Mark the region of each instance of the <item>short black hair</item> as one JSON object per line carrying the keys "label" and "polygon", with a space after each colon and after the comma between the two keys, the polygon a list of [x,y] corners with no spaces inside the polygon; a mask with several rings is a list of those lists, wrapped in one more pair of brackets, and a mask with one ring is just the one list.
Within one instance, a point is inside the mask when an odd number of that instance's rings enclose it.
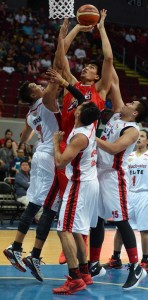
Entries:
{"label": "short black hair", "polygon": [[11,130],[9,129],[8,128],[5,132],[5,134],[6,136],[9,131],[12,135],[13,134]]}
{"label": "short black hair", "polygon": [[89,103],[83,103],[81,108],[81,112],[80,119],[81,123],[85,126],[87,126],[98,120],[100,117],[100,111],[96,105],[92,102],[87,102]]}
{"label": "short black hair", "polygon": [[31,103],[32,101],[32,97],[30,95],[30,90],[29,86],[30,82],[29,81],[25,81],[21,86],[19,91],[19,95],[22,101],[23,102],[28,103],[26,102]]}
{"label": "short black hair", "polygon": [[148,113],[148,101],[146,100],[141,99],[137,101],[139,102],[139,103],[136,109],[137,112],[138,110],[138,114],[135,119],[135,120],[137,123],[145,121],[146,117],[147,119]]}
{"label": "short black hair", "polygon": [[29,161],[27,159],[23,159],[20,161],[20,165],[22,165],[22,163],[27,163],[29,166]]}
{"label": "short black hair", "polygon": [[142,131],[146,133],[146,136],[148,140],[148,131],[145,129],[140,129],[140,131]]}

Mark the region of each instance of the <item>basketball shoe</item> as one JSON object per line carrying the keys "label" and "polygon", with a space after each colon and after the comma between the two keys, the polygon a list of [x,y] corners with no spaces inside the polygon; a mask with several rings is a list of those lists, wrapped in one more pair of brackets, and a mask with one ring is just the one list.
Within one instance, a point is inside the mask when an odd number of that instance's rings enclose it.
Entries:
{"label": "basketball shoe", "polygon": [[117,258],[119,259],[116,259],[112,256],[106,264],[102,264],[102,268],[103,267],[106,269],[121,269],[122,267],[122,263],[121,259]]}
{"label": "basketball shoe", "polygon": [[136,264],[132,263],[133,264],[129,264],[129,274],[127,280],[123,286],[123,290],[127,291],[131,290],[139,285],[140,282],[147,276],[147,272],[137,263]]}
{"label": "basketball shoe", "polygon": [[19,251],[17,251],[13,250],[13,245],[11,245],[3,251],[4,254],[13,266],[17,269],[22,272],[26,272],[26,267],[24,263],[23,264],[22,255],[22,249]]}
{"label": "basketball shoe", "polygon": [[91,274],[87,274],[81,273],[82,278],[84,281],[86,285],[92,285],[93,283]]}
{"label": "basketball shoe", "polygon": [[99,277],[104,276],[106,274],[106,270],[101,266],[99,261],[97,262],[93,265],[89,262],[88,263],[89,267],[89,271],[92,277],[98,276]]}
{"label": "basketball shoe", "polygon": [[72,294],[81,290],[84,290],[86,287],[86,285],[82,278],[78,279],[73,279],[69,276],[66,276],[67,278],[66,282],[61,286],[57,288],[54,288],[53,291],[54,294],[67,295],[68,295]]}
{"label": "basketball shoe", "polygon": [[146,270],[148,274],[148,261],[146,259],[142,259],[140,265],[140,266]]}
{"label": "basketball shoe", "polygon": [[41,272],[40,269],[40,264],[41,258],[38,259],[33,257],[30,255],[28,256],[23,258],[23,261],[27,268],[28,267],[30,269],[31,273],[37,280],[42,281],[43,281],[43,277]]}

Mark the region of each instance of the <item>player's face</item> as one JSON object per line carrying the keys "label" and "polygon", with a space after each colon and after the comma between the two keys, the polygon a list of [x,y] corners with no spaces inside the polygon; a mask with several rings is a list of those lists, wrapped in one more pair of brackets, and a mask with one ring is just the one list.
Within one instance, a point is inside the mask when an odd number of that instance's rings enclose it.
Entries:
{"label": "player's face", "polygon": [[141,130],[139,136],[137,143],[137,145],[136,145],[138,149],[141,149],[147,147],[148,143],[147,135],[146,132]]}
{"label": "player's face", "polygon": [[89,65],[86,65],[83,69],[81,73],[81,79],[82,83],[84,81],[92,81],[96,82],[94,81],[99,80],[99,75],[97,73],[97,68],[96,66],[92,64],[87,64]]}
{"label": "player's face", "polygon": [[139,101],[134,101],[130,103],[126,103],[123,107],[121,111],[122,116],[130,116],[128,117],[132,116],[130,117],[134,116],[136,117],[138,113],[137,110],[136,110],[139,104]]}
{"label": "player's face", "polygon": [[43,95],[44,88],[40,85],[38,85],[34,83],[30,83],[29,85],[30,91],[30,96],[34,99],[38,99],[42,97]]}

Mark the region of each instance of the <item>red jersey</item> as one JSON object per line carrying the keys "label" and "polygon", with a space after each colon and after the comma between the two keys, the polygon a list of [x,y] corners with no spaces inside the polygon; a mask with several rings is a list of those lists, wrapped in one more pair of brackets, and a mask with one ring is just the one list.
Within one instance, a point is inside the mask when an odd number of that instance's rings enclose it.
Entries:
{"label": "red jersey", "polygon": [[[68,92],[64,97],[63,99],[62,118],[62,129],[65,133],[64,138],[64,142],[66,142],[67,138],[72,130],[74,126],[75,119],[74,114],[76,107],[76,105],[72,105],[73,102],[73,98],[72,94]],[[90,101],[96,104],[96,105],[100,110],[104,109],[104,101],[99,95],[95,87],[95,84],[91,85],[83,85],[79,80],[74,86],[79,90],[80,90],[85,97],[86,101]]]}

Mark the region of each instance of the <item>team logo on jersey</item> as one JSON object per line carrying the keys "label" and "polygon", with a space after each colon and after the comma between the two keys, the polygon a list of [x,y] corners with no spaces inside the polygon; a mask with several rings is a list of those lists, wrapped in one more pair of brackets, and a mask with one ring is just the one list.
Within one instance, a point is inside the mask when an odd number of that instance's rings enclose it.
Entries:
{"label": "team logo on jersey", "polygon": [[85,94],[85,99],[88,101],[92,99],[92,92],[90,91]]}
{"label": "team logo on jersey", "polygon": [[34,116],[35,118],[37,115],[37,111],[31,114]]}

